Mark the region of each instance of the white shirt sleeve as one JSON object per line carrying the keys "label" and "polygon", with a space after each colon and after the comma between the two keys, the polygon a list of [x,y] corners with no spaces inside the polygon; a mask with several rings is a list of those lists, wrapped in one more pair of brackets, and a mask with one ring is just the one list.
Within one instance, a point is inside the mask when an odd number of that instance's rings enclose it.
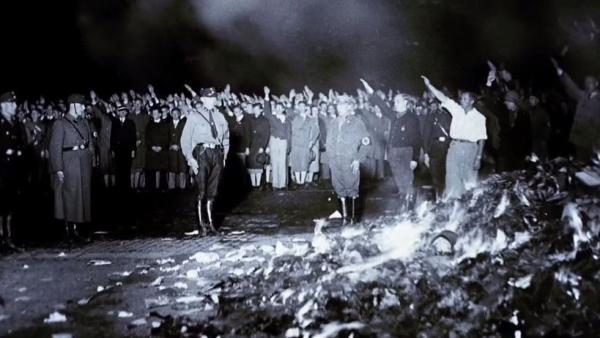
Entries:
{"label": "white shirt sleeve", "polygon": [[451,99],[447,99],[446,101],[441,104],[441,107],[446,109],[453,117],[459,114],[464,115],[465,113],[463,108],[455,101]]}

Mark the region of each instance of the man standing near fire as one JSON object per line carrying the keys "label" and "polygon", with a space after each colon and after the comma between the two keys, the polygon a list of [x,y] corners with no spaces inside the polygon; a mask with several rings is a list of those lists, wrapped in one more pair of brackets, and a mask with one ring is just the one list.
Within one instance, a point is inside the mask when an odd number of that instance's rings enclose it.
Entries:
{"label": "man standing near fire", "polygon": [[452,116],[449,135],[452,140],[449,147],[446,160],[446,197],[451,198],[459,198],[467,189],[471,188],[476,184],[477,176],[481,164],[482,154],[485,142],[487,138],[486,123],[485,117],[474,107],[475,97],[473,93],[469,92],[463,92],[460,97],[460,104],[446,96],[445,94],[433,86],[427,77],[421,76],[426,86],[441,103],[441,107],[446,109]]}
{"label": "man standing near fire", "polygon": [[[216,108],[217,94],[214,88],[202,89],[199,96],[187,85],[187,89],[193,94],[194,106],[183,129],[180,142],[182,151],[195,177],[198,189],[197,201],[199,231],[206,237],[208,228],[211,232],[216,233],[214,219],[214,204],[217,193],[222,170],[223,170],[229,149],[229,131],[226,119]],[[208,223],[204,222],[202,209],[205,202]]]}

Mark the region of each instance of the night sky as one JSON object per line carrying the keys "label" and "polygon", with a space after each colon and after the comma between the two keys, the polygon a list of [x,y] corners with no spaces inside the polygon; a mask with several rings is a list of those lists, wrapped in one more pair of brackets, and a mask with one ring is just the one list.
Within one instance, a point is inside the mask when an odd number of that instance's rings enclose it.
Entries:
{"label": "night sky", "polygon": [[[457,88],[474,89],[485,80],[488,59],[505,65],[524,85],[547,86],[555,82],[547,56],[557,55],[575,77],[600,73],[600,38],[595,36],[592,21],[600,25],[600,1],[516,0],[491,1],[441,0],[369,1],[349,0],[86,0],[37,1],[21,0],[3,4],[0,22],[3,31],[1,91],[12,89],[22,96],[38,95],[61,96],[73,91],[86,92],[92,88],[104,94],[131,88],[140,89],[152,82],[159,92],[182,91],[183,82],[198,86],[231,84],[234,90],[261,91],[264,84],[285,91],[306,84],[321,90],[332,87],[350,91],[359,86],[358,78],[363,77],[378,86],[391,87],[414,93],[422,90],[419,74],[428,74],[434,82]],[[561,59],[560,53],[566,44],[570,50]]]}

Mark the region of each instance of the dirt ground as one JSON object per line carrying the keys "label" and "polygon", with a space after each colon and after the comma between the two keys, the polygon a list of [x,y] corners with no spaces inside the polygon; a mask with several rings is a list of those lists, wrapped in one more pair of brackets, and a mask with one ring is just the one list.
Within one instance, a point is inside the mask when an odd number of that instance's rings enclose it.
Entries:
{"label": "dirt ground", "polygon": [[[243,246],[260,247],[264,245],[275,247],[278,242],[296,242],[309,241],[314,231],[314,220],[327,217],[338,208],[336,199],[327,185],[292,191],[254,192],[241,203],[221,212],[223,218],[222,235],[203,238],[185,235],[195,226],[194,196],[192,192],[139,194],[135,198],[106,196],[102,202],[103,208],[90,232],[95,232],[92,243],[70,247],[60,240],[60,224],[38,225],[37,241],[25,242],[26,247],[23,252],[2,255],[0,262],[0,335],[10,337],[86,337],[149,336],[153,326],[157,326],[169,316],[209,316],[216,299],[199,298],[226,274],[251,266],[252,262],[239,266],[235,259],[223,260],[228,253]],[[393,194],[393,183],[389,180],[375,185],[364,184],[363,220],[397,212],[398,206]],[[219,268],[205,269],[202,260],[189,259],[197,252],[215,253],[223,262]],[[65,322],[44,323],[53,312],[66,316]],[[134,215],[114,217],[125,214],[125,210],[135,210]]]}

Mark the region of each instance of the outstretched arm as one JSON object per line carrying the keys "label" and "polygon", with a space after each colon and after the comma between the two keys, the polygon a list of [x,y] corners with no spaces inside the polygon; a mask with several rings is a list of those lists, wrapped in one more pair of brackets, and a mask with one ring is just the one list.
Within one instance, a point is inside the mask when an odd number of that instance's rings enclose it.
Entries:
{"label": "outstretched arm", "polygon": [[442,103],[444,103],[450,99],[442,92],[433,86],[428,78],[424,76],[420,76],[424,81],[425,85],[438,100]]}

